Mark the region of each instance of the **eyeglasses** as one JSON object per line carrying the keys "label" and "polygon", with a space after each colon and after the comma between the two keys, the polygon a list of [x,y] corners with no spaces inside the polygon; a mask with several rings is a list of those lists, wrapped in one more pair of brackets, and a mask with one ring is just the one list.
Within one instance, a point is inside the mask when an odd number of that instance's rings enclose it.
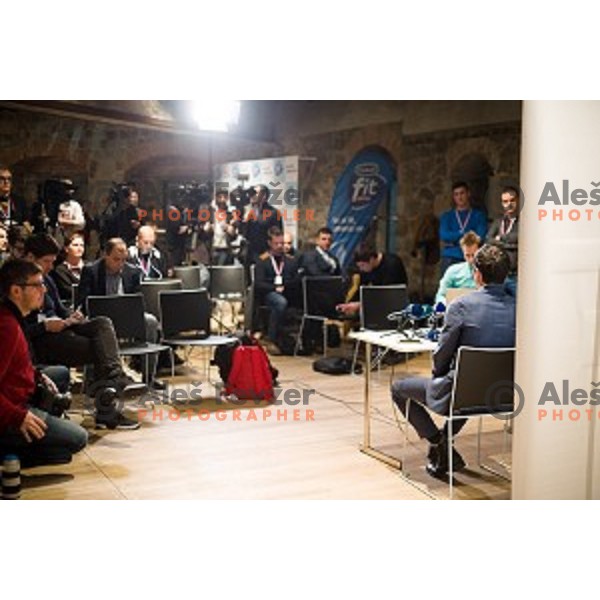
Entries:
{"label": "eyeglasses", "polygon": [[0,181],[6,182],[8,183],[12,182],[12,177],[8,176],[0,176]]}
{"label": "eyeglasses", "polygon": [[33,287],[41,289],[42,288],[46,288],[46,287],[45,283],[41,282],[39,283],[30,283],[18,284],[20,288],[21,287]]}

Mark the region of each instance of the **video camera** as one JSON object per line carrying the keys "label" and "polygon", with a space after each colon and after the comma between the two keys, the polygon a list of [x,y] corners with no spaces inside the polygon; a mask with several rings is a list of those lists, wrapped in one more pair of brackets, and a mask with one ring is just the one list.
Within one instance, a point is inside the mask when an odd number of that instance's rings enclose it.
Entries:
{"label": "video camera", "polygon": [[55,227],[58,220],[59,208],[61,203],[69,201],[73,199],[77,188],[71,179],[64,177],[53,177],[46,180],[43,185],[41,198],[50,226]]}

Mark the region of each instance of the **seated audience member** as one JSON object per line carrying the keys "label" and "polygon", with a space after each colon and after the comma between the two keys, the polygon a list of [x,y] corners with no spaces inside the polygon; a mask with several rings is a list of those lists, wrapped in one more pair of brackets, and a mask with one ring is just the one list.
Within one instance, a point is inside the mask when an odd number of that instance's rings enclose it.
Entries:
{"label": "seated audience member", "polygon": [[49,234],[37,234],[28,239],[26,245],[26,259],[41,267],[45,289],[41,308],[32,310],[25,319],[27,336],[31,343],[36,363],[47,365],[65,365],[71,367],[93,365],[93,374],[86,383],[87,393],[96,399],[96,426],[100,428],[137,429],[140,423],[128,419],[118,411],[113,401],[108,407],[106,390],[130,391],[145,388],[124,374],[118,354],[118,345],[111,319],[101,317],[86,319],[80,311],[70,311],[62,304],[54,280],[48,275],[60,250],[56,241]]}
{"label": "seated audience member", "polygon": [[518,247],[519,193],[517,189],[508,185],[503,190],[501,194],[501,199],[503,210],[503,216],[493,222],[488,233],[487,243],[495,244],[500,246],[505,251],[509,257],[511,265],[510,271],[506,281],[505,286],[510,294],[516,297],[517,287]]}
{"label": "seated audience member", "polygon": [[[107,241],[104,252],[104,257],[84,267],[81,278],[77,296],[77,303],[85,312],[88,296],[101,296],[140,293],[142,273],[139,269],[126,262],[127,256],[127,248],[124,241],[119,238],[112,238]],[[158,319],[150,313],[145,313],[146,333],[146,340],[155,344],[160,338]],[[155,373],[156,355],[149,355],[148,362],[149,373],[144,373],[145,380],[150,382],[150,376]],[[164,383],[157,379],[153,379],[150,385],[155,389],[162,389],[166,387]]]}
{"label": "seated audience member", "polygon": [[8,249],[8,229],[4,225],[0,224],[0,267],[10,256]]}
{"label": "seated audience member", "polygon": [[166,262],[162,253],[156,246],[156,234],[153,227],[144,225],[139,228],[138,231],[135,245],[128,247],[128,253],[127,262],[140,270],[142,276],[142,280],[159,280],[166,276]]}
{"label": "seated audience member", "polygon": [[128,187],[126,191],[126,195],[124,199],[124,205],[116,217],[117,227],[117,237],[123,239],[128,246],[134,244],[140,228],[143,224],[143,220],[139,206],[139,194],[134,188]]}
{"label": "seated audience member", "polygon": [[[356,285],[352,296],[357,297],[359,286],[370,285],[380,286],[385,285],[408,285],[408,277],[402,260],[397,254],[382,253],[370,246],[366,244],[361,246],[355,251],[354,260],[355,264],[360,274],[360,280],[359,285]],[[357,313],[360,308],[360,302],[354,300],[338,306],[338,310],[347,315],[351,315]]]}
{"label": "seated audience member", "polygon": [[278,354],[285,345],[282,334],[285,312],[289,305],[299,306],[299,286],[297,262],[292,258],[285,256],[283,249],[283,233],[279,227],[271,227],[268,232],[268,244],[269,250],[261,256],[256,264],[255,289],[258,301],[267,305],[270,309],[268,336],[270,343],[269,351]]}
{"label": "seated audience member", "polygon": [[[433,354],[432,378],[416,377],[396,380],[391,386],[392,398],[406,417],[407,403],[410,398],[409,421],[420,437],[428,440],[430,444],[428,456],[427,472],[434,477],[444,477],[448,471],[447,428],[439,430],[425,407],[440,415],[448,415],[453,384],[456,355],[460,346],[487,347],[513,347],[515,343],[515,299],[504,291],[503,283],[510,268],[509,257],[497,246],[485,245],[476,253],[474,261],[474,278],[479,289],[475,292],[457,299],[449,305],[437,350]],[[453,463],[455,471],[463,468],[465,464],[461,456],[453,449]],[[453,421],[453,434],[457,434],[465,423],[466,419]]]}
{"label": "seated audience member", "polygon": [[87,433],[83,428],[69,420],[59,418],[31,405],[37,384],[44,386],[54,395],[59,391],[51,380],[34,369],[30,355],[28,343],[23,331],[23,320],[31,311],[40,309],[44,301],[44,280],[42,271],[36,264],[19,259],[8,261],[0,270],[0,338],[3,343],[3,350],[0,354],[0,455],[15,453],[19,458],[23,468],[47,464],[62,464],[70,462],[73,455],[85,447],[88,439]]}
{"label": "seated audience member", "polygon": [[440,217],[440,238],[442,246],[441,255],[441,277],[450,265],[461,262],[463,257],[459,242],[463,235],[472,230],[483,240],[487,232],[487,220],[485,214],[480,210],[471,206],[471,198],[469,186],[464,182],[455,182],[452,187],[452,199],[455,207],[443,213]]}
{"label": "seated audience member", "polygon": [[341,270],[339,262],[336,256],[331,253],[330,249],[333,243],[333,233],[328,227],[322,227],[317,233],[315,241],[316,243],[315,249],[306,252],[301,255],[299,259],[299,266],[304,276],[337,276],[341,274]]}
{"label": "seated audience member", "polygon": [[23,198],[15,195],[12,190],[12,182],[13,180],[11,171],[5,165],[0,165],[0,222],[8,227],[12,225],[25,225],[28,230],[30,226],[27,219],[27,213],[26,204]]}
{"label": "seated audience member", "polygon": [[445,272],[440,282],[438,290],[435,299],[436,303],[440,302],[446,304],[446,296],[448,289],[457,288],[475,288],[476,284],[473,275],[473,261],[481,241],[478,235],[473,232],[469,232],[461,238],[460,245],[464,256],[465,262],[452,264]]}
{"label": "seated audience member", "polygon": [[50,274],[56,284],[61,300],[70,304],[72,301],[72,286],[79,284],[84,264],[83,257],[85,250],[85,245],[84,238],[82,233],[75,233],[71,237],[66,239],[64,247],[65,256],[64,261],[59,264]]}
{"label": "seated audience member", "polygon": [[11,258],[24,258],[25,254],[25,244],[28,237],[28,233],[26,228],[22,226],[11,226],[8,231],[8,250]]}
{"label": "seated audience member", "polygon": [[294,242],[292,234],[288,232],[284,232],[284,254],[289,257],[297,257],[297,251],[294,246]]}

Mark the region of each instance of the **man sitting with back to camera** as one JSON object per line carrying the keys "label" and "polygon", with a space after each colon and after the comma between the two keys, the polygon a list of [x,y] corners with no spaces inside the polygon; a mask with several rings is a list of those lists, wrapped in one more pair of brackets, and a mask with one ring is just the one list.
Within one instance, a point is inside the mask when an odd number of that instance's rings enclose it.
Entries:
{"label": "man sitting with back to camera", "polygon": [[109,402],[106,390],[124,392],[142,390],[145,386],[134,381],[123,372],[118,353],[118,345],[111,320],[105,317],[86,319],[81,312],[68,310],[61,302],[56,284],[49,275],[60,249],[53,237],[47,234],[37,234],[27,239],[25,249],[26,259],[41,268],[45,289],[41,309],[32,310],[25,319],[27,336],[30,340],[35,358],[38,364],[76,366],[93,365],[93,373],[86,382],[86,392],[96,400],[96,426],[100,428],[137,429],[140,423],[128,419],[118,411],[115,402]]}
{"label": "man sitting with back to camera", "polygon": [[298,268],[296,260],[285,255],[283,248],[283,231],[278,227],[271,227],[268,232],[268,241],[269,251],[261,255],[256,265],[256,272],[255,289],[258,300],[270,308],[268,331],[269,345],[268,350],[275,355],[287,350],[286,342],[283,336],[283,327],[286,309],[290,306],[299,306]]}
{"label": "man sitting with back to camera", "polygon": [[[141,286],[142,272],[137,268],[126,262],[127,256],[127,248],[125,242],[119,238],[111,238],[106,243],[104,250],[104,257],[84,267],[82,273],[77,295],[77,305],[87,310],[87,296],[104,296],[141,293]],[[146,342],[157,343],[160,337],[160,329],[158,319],[150,313],[144,313],[146,332]],[[156,355],[150,355],[147,362],[149,373],[144,372],[144,366],[142,369],[145,381],[149,381],[152,388],[156,390],[163,390],[167,387],[164,382],[155,378],[151,379],[156,370]]]}
{"label": "man sitting with back to camera", "polygon": [[70,462],[72,455],[86,447],[88,438],[87,433],[83,428],[69,420],[60,418],[34,406],[37,388],[44,388],[53,398],[58,391],[53,383],[33,367],[27,340],[23,331],[24,324],[23,320],[31,311],[40,309],[44,301],[45,285],[41,268],[35,264],[21,259],[15,259],[5,264],[0,270],[0,338],[3,342],[3,350],[0,354],[0,455],[15,452],[24,468],[47,464],[62,464]]}
{"label": "man sitting with back to camera", "polygon": [[[442,431],[437,428],[427,409],[444,416],[448,415],[455,372],[455,363],[458,350],[461,346],[484,347],[515,347],[515,298],[507,294],[504,288],[504,281],[510,269],[510,261],[505,252],[497,246],[485,245],[476,254],[474,260],[474,278],[479,290],[456,299],[449,305],[438,347],[433,355],[432,378],[416,377],[395,380],[391,387],[392,399],[406,417],[407,403],[410,398],[409,421],[420,437],[428,440],[430,445],[426,469],[429,474],[442,479],[447,475],[449,459],[447,452],[447,422]],[[460,470],[466,465],[463,459],[453,448],[453,460],[454,470]],[[466,418],[453,420],[453,435],[457,434],[466,422]]]}

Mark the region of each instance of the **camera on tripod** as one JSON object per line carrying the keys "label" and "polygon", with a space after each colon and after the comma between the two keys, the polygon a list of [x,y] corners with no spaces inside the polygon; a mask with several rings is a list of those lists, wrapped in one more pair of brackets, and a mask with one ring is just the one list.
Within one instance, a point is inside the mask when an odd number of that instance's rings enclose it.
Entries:
{"label": "camera on tripod", "polygon": [[46,180],[43,185],[42,192],[42,203],[47,216],[49,225],[54,228],[58,221],[58,217],[61,204],[74,199],[74,195],[77,188],[71,179],[64,177],[53,177]]}

